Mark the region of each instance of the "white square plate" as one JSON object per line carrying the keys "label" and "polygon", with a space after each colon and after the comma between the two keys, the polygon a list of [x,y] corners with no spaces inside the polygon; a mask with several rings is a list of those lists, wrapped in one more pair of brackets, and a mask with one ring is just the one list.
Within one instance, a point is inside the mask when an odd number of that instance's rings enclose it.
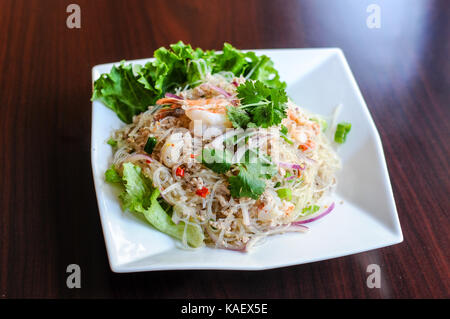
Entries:
{"label": "white square plate", "polygon": [[[343,105],[338,120],[352,122],[352,129],[345,142],[338,150],[343,162],[343,170],[339,173],[337,190],[333,196],[336,203],[336,209],[324,218],[310,224],[310,231],[306,233],[290,233],[271,237],[262,245],[247,253],[215,249],[205,247],[194,251],[181,250],[174,239],[154,229],[148,224],[121,209],[116,190],[104,181],[104,173],[111,161],[112,149],[106,142],[112,131],[124,125],[112,111],[99,102],[93,102],[91,155],[93,174],[101,220],[111,269],[115,272],[128,272],[162,270],[197,269],[260,270],[318,261],[366,251],[398,243],[403,240],[380,138],[370,114],[341,49],[326,49],[292,49],[254,50],[258,54],[265,54],[272,58],[283,80],[287,82],[288,95],[299,105],[323,115],[330,115],[338,103]],[[109,72],[113,64],[103,64],[92,68],[93,81],[103,73]],[[128,61],[143,64],[151,59]]]}

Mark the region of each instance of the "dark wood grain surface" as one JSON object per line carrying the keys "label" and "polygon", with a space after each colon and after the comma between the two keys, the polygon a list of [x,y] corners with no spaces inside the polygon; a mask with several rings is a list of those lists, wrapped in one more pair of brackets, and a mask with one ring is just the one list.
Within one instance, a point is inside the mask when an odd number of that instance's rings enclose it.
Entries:
{"label": "dark wood grain surface", "polygon": [[[450,9],[449,0],[382,0],[220,1],[30,0],[0,0],[0,297],[5,298],[29,297],[62,298],[94,297],[133,298],[208,298],[393,298],[450,297],[449,272],[449,211]],[[261,272],[181,271],[128,274],[114,274],[109,269],[90,167],[91,89],[91,67],[97,64],[152,56],[154,49],[181,40],[206,49],[219,49],[225,40],[242,49],[263,48],[337,47],[343,49],[381,135],[405,241],[399,245],[326,261]],[[82,289],[66,288],[66,266],[73,263],[80,264],[82,271]],[[380,264],[382,274],[381,289],[369,289],[366,285],[366,266],[372,263]],[[66,6],[75,2],[81,6],[81,29],[66,28]],[[381,7],[381,29],[370,29],[366,26],[367,6],[373,2]]]}

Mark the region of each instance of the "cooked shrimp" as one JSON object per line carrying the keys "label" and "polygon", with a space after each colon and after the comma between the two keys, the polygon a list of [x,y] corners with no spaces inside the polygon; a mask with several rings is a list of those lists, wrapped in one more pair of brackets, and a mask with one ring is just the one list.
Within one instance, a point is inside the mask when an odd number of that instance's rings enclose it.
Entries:
{"label": "cooked shrimp", "polygon": [[220,127],[227,128],[232,127],[232,123],[228,119],[226,115],[226,106],[229,105],[229,101],[222,99],[200,99],[198,100],[190,100],[187,102],[187,106],[184,106],[186,116],[193,121],[199,121],[208,127],[212,126],[216,127]]}
{"label": "cooked shrimp", "polygon": [[287,113],[288,116],[289,117],[283,120],[283,124],[288,128],[289,136],[300,145],[306,145],[302,148],[315,148],[315,143],[314,145],[313,140],[320,132],[320,126],[319,124],[304,117],[302,118],[298,117],[293,111],[289,109]]}
{"label": "cooked shrimp", "polygon": [[183,100],[175,98],[167,97],[163,97],[165,98],[158,99],[156,102],[157,105],[172,104],[174,107],[174,105],[178,105],[182,103],[183,101]]}
{"label": "cooked shrimp", "polygon": [[181,156],[182,151],[184,144],[183,133],[174,133],[167,138],[161,150],[161,158],[164,164],[168,167],[172,167],[177,163]]}

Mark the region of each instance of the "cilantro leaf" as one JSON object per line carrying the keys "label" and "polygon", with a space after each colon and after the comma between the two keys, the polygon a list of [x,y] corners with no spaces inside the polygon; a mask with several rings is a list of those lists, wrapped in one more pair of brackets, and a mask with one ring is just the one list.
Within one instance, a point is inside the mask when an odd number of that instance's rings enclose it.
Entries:
{"label": "cilantro leaf", "polygon": [[230,107],[227,107],[227,116],[231,123],[232,123],[233,127],[238,128],[242,127],[245,128],[247,127],[251,120],[249,115],[243,110],[237,107],[232,106],[228,106]]}
{"label": "cilantro leaf", "polygon": [[221,151],[221,150],[212,149],[204,148],[202,151],[201,161],[203,165],[204,165],[212,170],[217,173],[224,173],[228,171],[231,167],[232,157],[231,153],[226,150]]}
{"label": "cilantro leaf", "polygon": [[230,191],[231,195],[235,198],[245,197],[249,197],[253,199],[258,199],[260,195],[264,192],[266,186],[265,182],[254,175],[250,172],[244,168],[240,170],[239,175],[229,177]]}
{"label": "cilantro leaf", "polygon": [[270,156],[264,154],[254,150],[247,150],[244,154],[240,161],[241,161],[240,165],[245,167],[254,174],[261,178],[270,179],[272,175],[274,175],[277,171],[276,167],[271,161]]}
{"label": "cilantro leaf", "polygon": [[247,197],[254,199],[258,199],[260,195],[264,192],[266,185],[264,179],[270,179],[272,175],[276,173],[276,167],[272,164],[269,156],[251,150],[247,150],[242,158],[240,159],[241,163],[238,164],[239,170],[238,175],[229,177],[230,193],[234,198]]}
{"label": "cilantro leaf", "polygon": [[271,93],[271,89],[265,85],[260,81],[247,81],[237,87],[238,96],[240,99],[242,105],[255,104],[265,100]]}
{"label": "cilantro leaf", "polygon": [[[270,88],[260,81],[246,81],[237,88],[238,96],[241,101],[241,106],[237,107],[246,112],[249,119],[248,121],[237,121],[235,120],[237,112],[231,112],[231,117],[228,115],[234,126],[247,127],[248,123],[253,122],[257,127],[267,128],[281,123],[282,119],[286,117],[286,108],[287,96],[284,89]],[[244,118],[243,113],[239,118]]]}

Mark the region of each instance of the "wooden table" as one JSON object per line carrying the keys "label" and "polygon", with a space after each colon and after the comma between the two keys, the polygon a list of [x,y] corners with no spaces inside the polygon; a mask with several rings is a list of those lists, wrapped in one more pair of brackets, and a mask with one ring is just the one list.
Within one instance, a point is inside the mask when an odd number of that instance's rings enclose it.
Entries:
{"label": "wooden table", "polygon": [[[218,1],[32,0],[0,0],[0,15],[0,293],[1,298],[32,297],[71,298],[85,297],[232,298],[394,298],[449,297],[449,197],[450,7],[447,0],[388,0]],[[242,49],[261,48],[337,47],[343,49],[381,135],[405,241],[399,245],[326,261],[274,270],[257,272],[204,271],[178,271],[114,275],[109,268],[97,207],[90,166],[91,90],[91,69],[93,65],[127,59],[150,57],[158,47],[180,40],[207,49],[219,49],[225,40]],[[66,288],[66,266],[74,262],[82,268],[82,289]],[[69,29],[66,25],[66,6],[75,2],[81,7],[81,29]],[[381,289],[366,287],[367,264],[380,264],[382,277]],[[378,3],[381,10],[381,28],[367,28],[367,8],[370,3]]]}

